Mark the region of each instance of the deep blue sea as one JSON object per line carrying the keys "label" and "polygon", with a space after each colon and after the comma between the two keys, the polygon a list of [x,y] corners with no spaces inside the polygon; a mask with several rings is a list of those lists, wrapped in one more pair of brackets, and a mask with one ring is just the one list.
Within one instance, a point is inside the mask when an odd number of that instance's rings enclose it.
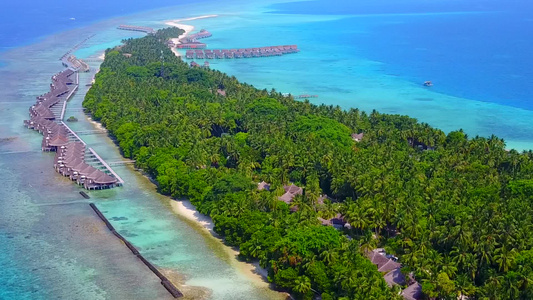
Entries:
{"label": "deep blue sea", "polygon": [[[161,0],[139,1],[117,0],[110,1],[106,0],[78,1],[56,0],[21,0],[19,1],[3,1],[0,11],[0,51],[32,42],[39,38],[54,33],[72,29],[74,27],[81,27],[104,19],[157,9],[168,6],[174,6],[189,2],[184,0]],[[195,0],[195,3],[202,3],[204,0]]]}
{"label": "deep blue sea", "polygon": [[[323,15],[345,15],[349,17],[338,21],[330,35],[331,42],[343,43],[348,51],[355,51],[360,56],[384,63],[384,71],[417,82],[432,80],[435,85],[434,90],[460,97],[514,106],[533,110],[533,85],[530,80],[533,76],[533,2],[524,0],[518,1],[474,0],[465,1],[449,0],[424,1],[420,0],[373,0],[351,1],[347,0],[333,1],[320,0],[275,5],[277,13]],[[368,34],[346,34],[356,28],[363,28]]]}

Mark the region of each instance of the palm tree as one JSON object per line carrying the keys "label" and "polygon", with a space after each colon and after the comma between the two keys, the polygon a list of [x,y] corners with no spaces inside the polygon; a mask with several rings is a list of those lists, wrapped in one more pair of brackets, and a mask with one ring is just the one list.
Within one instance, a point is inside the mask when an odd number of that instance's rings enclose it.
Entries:
{"label": "palm tree", "polygon": [[510,250],[507,249],[507,246],[503,246],[495,250],[494,260],[498,265],[500,267],[500,271],[507,272],[509,269],[514,263],[515,258],[517,254],[515,247]]}
{"label": "palm tree", "polygon": [[310,279],[306,276],[299,276],[295,281],[295,285],[293,289],[294,291],[303,295],[307,293],[311,290],[311,283]]}

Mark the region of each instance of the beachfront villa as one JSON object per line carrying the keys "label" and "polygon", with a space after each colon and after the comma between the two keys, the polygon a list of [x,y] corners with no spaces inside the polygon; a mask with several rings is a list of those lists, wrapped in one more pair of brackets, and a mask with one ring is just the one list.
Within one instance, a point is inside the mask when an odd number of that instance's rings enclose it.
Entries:
{"label": "beachfront villa", "polygon": [[293,184],[289,185],[285,185],[284,188],[285,192],[286,193],[281,196],[277,198],[287,204],[291,204],[293,200],[296,195],[303,195],[303,189]]}
{"label": "beachfront villa", "polygon": [[400,292],[404,299],[409,300],[418,300],[422,299],[422,286],[410,275],[406,277],[401,271],[402,265],[396,261],[395,257],[391,255],[387,255],[384,249],[379,248],[366,252],[366,256],[378,269],[378,271],[384,274],[384,279],[390,287],[397,285],[403,286],[407,284],[409,286]]}

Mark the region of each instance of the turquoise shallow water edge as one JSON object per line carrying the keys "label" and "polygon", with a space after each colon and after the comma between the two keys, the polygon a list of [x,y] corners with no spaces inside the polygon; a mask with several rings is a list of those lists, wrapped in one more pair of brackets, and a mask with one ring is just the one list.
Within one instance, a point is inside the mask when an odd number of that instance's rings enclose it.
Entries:
{"label": "turquoise shallow water edge", "polygon": [[[493,133],[506,139],[508,148],[533,149],[533,111],[496,103],[456,97],[438,90],[423,88],[415,78],[392,72],[386,63],[370,59],[358,47],[346,49],[342,43],[324,43],[345,36],[364,36],[372,32],[366,21],[361,20],[356,27],[342,28],[349,15],[279,14],[265,4],[229,2],[223,7],[215,3],[194,4],[111,19],[44,38],[37,43],[0,53],[0,177],[3,187],[0,191],[0,278],[0,299],[165,299],[169,297],[156,278],[113,237],[98,220],[84,199],[79,196],[77,186],[57,175],[51,168],[53,155],[39,152],[41,136],[21,125],[36,96],[46,91],[51,76],[62,69],[58,58],[79,41],[92,33],[97,35],[74,54],[84,58],[94,58],[126,37],[141,37],[142,34],[115,30],[116,26],[123,23],[162,28],[164,20],[216,14],[220,17],[184,22],[213,32],[213,37],[206,41],[210,48],[228,48],[262,46],[282,44],[298,44],[302,50],[299,54],[260,59],[212,61],[211,66],[258,87],[299,94],[320,94],[313,102],[409,115],[447,131],[462,128],[471,135],[487,136]],[[128,165],[114,168],[127,181],[124,187],[107,191],[89,192],[92,198],[119,231],[136,246],[153,263],[173,274],[188,286],[201,287],[191,291],[195,295],[204,295],[206,290],[209,299],[272,299],[280,296],[256,285],[235,268],[226,250],[196,227],[172,213],[168,198],[157,195],[154,185]],[[84,139],[106,160],[121,160],[120,154],[111,140],[102,135],[83,135]],[[67,114],[75,116],[81,121],[72,125],[77,130],[94,128],[80,109],[86,87],[82,88],[69,104]],[[92,73],[80,76],[84,83],[90,80]],[[436,16],[418,15],[435,20]],[[401,22],[401,16],[390,22]]]}

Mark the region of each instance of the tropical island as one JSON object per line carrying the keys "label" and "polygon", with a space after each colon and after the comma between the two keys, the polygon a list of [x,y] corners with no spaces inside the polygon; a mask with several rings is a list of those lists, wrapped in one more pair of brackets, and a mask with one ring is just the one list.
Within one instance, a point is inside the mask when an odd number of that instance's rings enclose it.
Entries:
{"label": "tropical island", "polygon": [[[190,66],[175,56],[165,43],[170,39],[179,36],[183,31],[177,28],[168,28],[142,38],[125,40],[123,46],[106,50],[106,57],[84,102],[84,106],[94,119],[102,123],[116,140],[124,156],[136,160],[136,164],[156,180],[160,193],[177,198],[189,198],[200,212],[213,218],[216,232],[223,236],[228,245],[239,247],[241,257],[246,260],[258,260],[277,288],[288,291],[299,299],[312,299],[317,295],[324,299],[409,299],[408,289],[416,284],[427,299],[533,299],[533,241],[531,212],[533,204],[533,152],[506,151],[504,141],[495,136],[470,138],[461,130],[445,133],[406,116],[384,114],[309,103],[274,91],[260,90],[216,70]],[[373,260],[381,254],[387,260],[383,265]],[[391,270],[381,268],[389,263],[397,268]],[[398,280],[386,280],[392,271]]]}

